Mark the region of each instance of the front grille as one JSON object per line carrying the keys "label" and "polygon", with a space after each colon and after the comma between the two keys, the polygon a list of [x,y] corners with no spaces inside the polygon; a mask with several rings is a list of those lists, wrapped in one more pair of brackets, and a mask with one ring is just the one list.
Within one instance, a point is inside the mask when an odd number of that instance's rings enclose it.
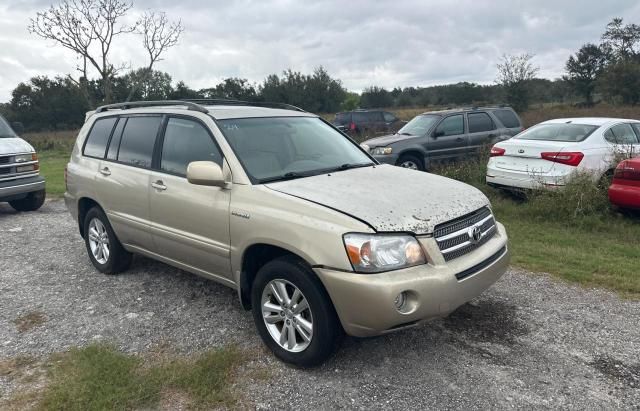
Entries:
{"label": "front grille", "polygon": [[0,164],[9,164],[11,161],[11,156],[3,156],[5,157],[0,157]]}
{"label": "front grille", "polygon": [[[483,207],[475,212],[436,226],[434,232],[434,237],[444,257],[446,262],[464,255],[476,249],[491,239],[495,234],[497,230],[496,224],[492,214],[488,207]],[[473,230],[477,231],[474,239]]]}
{"label": "front grille", "polygon": [[12,167],[7,167],[3,168],[0,168],[0,175],[10,174],[12,171]]}

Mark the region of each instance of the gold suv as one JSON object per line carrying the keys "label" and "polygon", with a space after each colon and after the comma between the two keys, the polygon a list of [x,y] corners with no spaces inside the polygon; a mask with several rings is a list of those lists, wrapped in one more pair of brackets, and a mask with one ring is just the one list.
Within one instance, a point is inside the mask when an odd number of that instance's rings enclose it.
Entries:
{"label": "gold suv", "polygon": [[356,336],[373,336],[413,326],[431,318],[445,316],[489,287],[506,271],[509,255],[504,227],[494,219],[487,197],[469,185],[435,175],[379,163],[357,144],[321,118],[290,106],[277,108],[234,102],[201,102],[168,101],[114,104],[97,108],[80,131],[67,170],[66,205],[78,224],[91,262],[102,273],[113,274],[126,270],[135,252],[219,282],[237,290],[241,306],[252,311],[257,329],[265,344],[283,361],[303,366],[317,365],[332,354],[344,333]]}

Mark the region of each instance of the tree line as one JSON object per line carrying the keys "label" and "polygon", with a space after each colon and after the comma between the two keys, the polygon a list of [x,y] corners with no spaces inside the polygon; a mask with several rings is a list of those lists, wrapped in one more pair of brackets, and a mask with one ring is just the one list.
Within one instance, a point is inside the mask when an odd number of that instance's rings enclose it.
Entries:
{"label": "tree line", "polygon": [[[280,74],[270,74],[260,83],[253,83],[246,79],[233,77],[206,88],[194,89],[182,81],[174,82],[170,74],[154,69],[154,64],[162,59],[163,52],[176,45],[183,30],[181,22],[171,22],[163,12],[146,11],[133,27],[118,26],[116,21],[131,9],[131,4],[116,0],[63,0],[59,5],[37,15],[29,28],[37,35],[52,40],[57,35],[62,46],[70,48],[66,43],[76,46],[80,62],[78,79],[68,75],[51,78],[44,76],[35,77],[15,88],[8,103],[0,104],[0,112],[12,122],[21,122],[28,131],[77,128],[83,124],[86,112],[100,105],[118,101],[184,99],[230,99],[262,102],[266,101],[291,104],[316,113],[328,113],[359,108],[378,108],[477,105],[502,103],[511,105],[518,111],[525,111],[531,104],[558,102],[589,106],[603,100],[613,104],[640,104],[640,25],[624,24],[621,18],[613,19],[606,27],[599,44],[587,43],[566,61],[564,77],[552,80],[537,78],[538,67],[533,64],[532,55],[504,55],[496,65],[497,75],[494,84],[480,84],[469,82],[423,87],[386,88],[372,85],[359,93],[348,91],[339,79],[333,78],[322,65],[308,74],[289,69]],[[85,45],[96,41],[102,45],[111,41],[105,34],[92,32],[92,25],[103,26],[110,23],[113,35],[136,32],[142,36],[144,48],[149,56],[149,63],[143,67],[127,70],[111,61],[108,52],[94,56]],[[85,28],[60,36],[53,22],[78,21],[84,19],[88,21]],[[89,79],[87,64],[92,61],[104,62],[98,78]]]}

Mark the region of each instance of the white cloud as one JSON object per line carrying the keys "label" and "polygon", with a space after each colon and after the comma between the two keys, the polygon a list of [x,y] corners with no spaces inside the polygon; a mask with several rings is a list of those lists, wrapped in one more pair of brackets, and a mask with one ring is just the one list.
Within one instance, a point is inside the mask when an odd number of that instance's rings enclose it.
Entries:
{"label": "white cloud", "polygon": [[[175,81],[183,80],[193,88],[211,87],[225,77],[238,76],[259,83],[270,73],[279,73],[288,68],[308,72],[318,65],[324,65],[333,76],[340,78],[348,89],[359,90],[373,84],[387,87],[428,85],[462,81],[489,83],[495,79],[495,64],[503,53],[533,52],[541,75],[550,78],[561,76],[567,56],[586,42],[597,42],[606,24],[612,17],[619,16],[630,22],[640,21],[640,3],[634,0],[586,1],[541,1],[531,2],[502,0],[490,1],[445,1],[401,0],[380,2],[323,0],[314,2],[289,0],[253,1],[137,0],[133,12],[138,13],[150,8],[166,11],[171,18],[182,20],[186,30],[178,46],[171,50],[156,68],[170,73]],[[28,19],[49,5],[49,0],[12,1],[0,0],[0,101],[8,101],[11,91],[18,83],[36,75],[63,75],[74,72],[76,61],[73,53],[27,33]],[[130,35],[116,42],[112,58],[116,62],[130,62],[134,68],[145,63],[139,37]]]}

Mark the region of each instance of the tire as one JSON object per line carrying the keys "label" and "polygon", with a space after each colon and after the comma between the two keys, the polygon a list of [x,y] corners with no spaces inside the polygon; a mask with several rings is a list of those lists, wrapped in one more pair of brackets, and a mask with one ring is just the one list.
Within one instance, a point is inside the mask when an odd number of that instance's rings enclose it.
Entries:
{"label": "tire", "polygon": [[46,196],[45,190],[41,190],[37,191],[31,192],[24,198],[19,200],[14,200],[9,202],[10,206],[17,211],[22,211],[26,212],[30,211],[34,211],[40,208],[44,204]]}
{"label": "tire", "polygon": [[[125,250],[115,234],[104,212],[99,207],[93,207],[86,214],[83,227],[85,244],[90,260],[97,270],[105,274],[116,274],[125,271],[130,265],[132,261],[132,254]],[[100,245],[106,245],[108,252],[105,256],[104,248]],[[94,248],[99,251],[94,254]]]}
{"label": "tire", "polygon": [[[312,367],[320,364],[329,358],[336,350],[342,339],[344,332],[329,296],[314,272],[303,261],[290,257],[282,257],[269,262],[259,270],[252,286],[252,311],[256,327],[265,345],[282,361],[301,367]],[[291,304],[278,302],[283,293],[279,285],[282,285]],[[300,293],[296,303],[292,301],[296,288]],[[289,339],[289,330],[294,330],[293,345]],[[262,309],[266,301],[270,304],[271,309]],[[304,306],[305,300],[307,308],[297,312],[298,306]],[[277,339],[278,335],[285,335],[283,338]],[[266,318],[270,318],[268,326]],[[308,331],[311,324],[311,332]]]}
{"label": "tire", "polygon": [[400,156],[396,163],[396,166],[422,171],[425,171],[424,161],[417,156],[410,154],[406,154]]}

